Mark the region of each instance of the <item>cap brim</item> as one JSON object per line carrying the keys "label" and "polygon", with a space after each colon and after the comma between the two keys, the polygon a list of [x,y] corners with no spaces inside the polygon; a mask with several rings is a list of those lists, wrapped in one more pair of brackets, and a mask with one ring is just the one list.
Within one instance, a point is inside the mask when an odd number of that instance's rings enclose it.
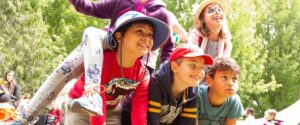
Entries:
{"label": "cap brim", "polygon": [[182,57],[203,57],[205,61],[205,64],[210,65],[214,64],[213,63],[213,61],[212,57],[206,54],[193,53],[189,53],[187,54],[186,54]]}
{"label": "cap brim", "polygon": [[119,26],[115,29],[114,30],[111,35],[112,35],[111,37],[113,36],[116,31],[118,31],[118,29],[129,23],[139,20],[146,20],[151,22],[154,26],[155,30],[153,40],[153,46],[151,50],[155,50],[159,48],[166,42],[169,37],[170,33],[169,27],[163,22],[157,19],[150,17],[137,17],[133,19],[131,19],[129,20],[124,22]]}

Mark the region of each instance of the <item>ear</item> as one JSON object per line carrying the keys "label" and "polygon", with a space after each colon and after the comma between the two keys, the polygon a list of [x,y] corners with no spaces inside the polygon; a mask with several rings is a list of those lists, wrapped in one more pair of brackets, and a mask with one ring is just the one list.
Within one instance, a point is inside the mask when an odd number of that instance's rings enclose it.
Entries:
{"label": "ear", "polygon": [[114,36],[116,41],[119,43],[121,42],[121,40],[122,36],[120,32],[116,32]]}
{"label": "ear", "polygon": [[206,80],[207,86],[211,87],[213,83],[213,78],[211,76],[207,75],[205,76]]}
{"label": "ear", "polygon": [[171,60],[170,66],[171,70],[175,73],[178,72],[179,66],[176,62],[172,61]]}

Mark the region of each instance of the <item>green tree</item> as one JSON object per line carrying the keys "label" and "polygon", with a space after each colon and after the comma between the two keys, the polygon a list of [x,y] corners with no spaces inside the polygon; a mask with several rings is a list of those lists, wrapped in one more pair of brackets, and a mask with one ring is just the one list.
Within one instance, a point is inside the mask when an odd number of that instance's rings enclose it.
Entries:
{"label": "green tree", "polygon": [[75,8],[67,1],[69,0],[63,0],[59,1],[55,0],[56,1],[49,1],[45,7],[43,9],[43,15],[45,23],[49,25],[48,32],[52,39],[60,48],[57,48],[61,51],[69,53],[81,42],[82,36],[84,29],[91,26],[94,27],[102,29],[103,28],[107,25],[108,25],[108,20],[100,19],[92,17],[76,12]]}
{"label": "green tree", "polygon": [[17,80],[21,87],[21,91],[24,91],[33,93],[37,89],[47,76],[47,72],[48,73],[56,66],[58,61],[62,59],[65,53],[58,53],[52,48],[56,48],[54,41],[52,41],[47,33],[48,26],[44,24],[40,5],[42,5],[43,1],[32,0],[28,1],[14,0],[0,2],[0,7],[2,8],[0,11],[0,28],[1,26],[0,35],[0,46],[2,55],[5,61],[0,67],[1,74],[9,70],[15,70],[17,75]]}
{"label": "green tree", "polygon": [[300,98],[300,94],[299,90],[300,86],[299,82],[300,80],[298,76],[300,74],[299,57],[300,46],[299,45],[300,39],[299,41],[300,16],[298,12],[300,5],[297,0],[279,1],[281,0],[273,0],[265,2],[263,12],[265,12],[260,21],[257,22],[257,26],[258,26],[256,34],[268,42],[263,46],[268,56],[267,61],[265,65],[265,70],[264,79],[269,79],[270,76],[274,75],[278,83],[282,84],[282,88],[272,92],[267,93],[262,97],[268,97],[259,99],[266,102],[272,107],[280,110],[290,105]]}

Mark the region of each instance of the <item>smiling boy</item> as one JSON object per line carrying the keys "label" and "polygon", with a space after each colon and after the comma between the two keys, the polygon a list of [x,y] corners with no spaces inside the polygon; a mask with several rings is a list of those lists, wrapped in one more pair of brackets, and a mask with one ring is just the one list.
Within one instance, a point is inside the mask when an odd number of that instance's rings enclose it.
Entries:
{"label": "smiling boy", "polygon": [[192,45],[187,44],[178,47],[171,53],[170,61],[162,65],[156,74],[152,77],[150,81],[149,94],[149,100],[148,115],[147,117],[149,125],[159,125],[163,124],[178,125],[186,125],[184,124],[193,125],[196,123],[196,107],[197,87],[200,82],[204,77],[204,69],[205,65],[209,65],[213,63],[212,58],[204,53],[199,47]]}

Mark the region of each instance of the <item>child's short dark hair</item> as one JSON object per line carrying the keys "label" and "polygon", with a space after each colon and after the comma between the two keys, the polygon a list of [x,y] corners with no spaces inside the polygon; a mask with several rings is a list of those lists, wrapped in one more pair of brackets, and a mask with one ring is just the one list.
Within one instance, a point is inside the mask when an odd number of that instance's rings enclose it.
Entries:
{"label": "child's short dark hair", "polygon": [[238,74],[240,74],[240,68],[239,66],[234,59],[228,58],[222,58],[220,59],[215,59],[213,65],[209,66],[208,67],[207,71],[206,73],[212,78],[214,78],[214,76],[217,70],[218,71],[224,71],[231,70],[237,73]]}
{"label": "child's short dark hair", "polygon": [[[150,25],[154,28],[152,29],[155,30],[154,25],[155,24],[151,24],[153,23],[147,20],[137,20],[135,21],[134,21],[123,26],[122,25],[122,29],[121,27],[117,32],[120,32],[122,35],[123,37],[124,35],[127,31],[132,25],[137,23],[140,24],[145,24]],[[153,33],[155,32],[154,30]]]}

